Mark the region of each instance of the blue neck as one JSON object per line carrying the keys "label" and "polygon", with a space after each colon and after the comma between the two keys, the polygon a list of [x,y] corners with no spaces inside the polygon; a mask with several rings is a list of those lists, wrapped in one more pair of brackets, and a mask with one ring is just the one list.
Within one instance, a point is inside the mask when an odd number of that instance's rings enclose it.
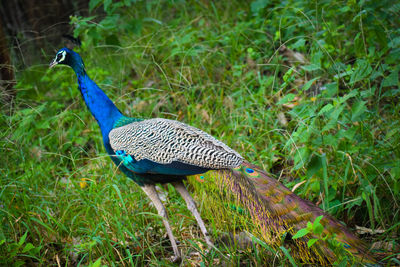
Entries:
{"label": "blue neck", "polygon": [[102,90],[98,87],[96,83],[90,79],[83,68],[75,68],[73,67],[78,79],[79,88],[81,92],[83,98],[87,106],[97,121],[101,129],[104,141],[108,143],[108,134],[113,128],[114,123],[122,116],[121,112],[118,109]]}

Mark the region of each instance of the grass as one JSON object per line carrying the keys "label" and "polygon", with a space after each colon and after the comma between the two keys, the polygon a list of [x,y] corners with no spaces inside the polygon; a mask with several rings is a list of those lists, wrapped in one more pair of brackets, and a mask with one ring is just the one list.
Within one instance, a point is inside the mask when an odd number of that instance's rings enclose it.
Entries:
{"label": "grass", "polygon": [[[77,17],[71,19],[84,42],[80,51],[89,74],[126,115],[144,118],[160,117],[180,120],[208,132],[238,151],[250,161],[261,166],[291,188],[298,184],[297,194],[316,203],[351,227],[362,226],[372,230],[384,230],[383,234],[362,235],[370,244],[380,241],[383,245],[378,248],[387,263],[398,264],[400,187],[399,148],[399,92],[398,67],[400,35],[397,23],[389,18],[399,11],[385,9],[384,4],[347,2],[340,5],[325,0],[316,5],[301,1],[290,2],[261,1],[228,3],[148,1],[123,9],[107,10],[92,21]],[[46,69],[54,54],[49,51],[44,62],[18,72],[18,97],[12,110],[4,111],[0,118],[0,142],[2,147],[0,205],[2,225],[0,229],[0,262],[5,265],[101,265],[147,266],[174,265],[167,260],[173,254],[162,222],[139,187],[118,172],[104,152],[98,127],[80,98],[74,73],[68,68]],[[173,231],[185,256],[184,265],[263,265],[267,262],[277,266],[286,266],[294,262],[285,250],[275,251],[254,235],[254,248],[224,245],[224,238],[231,233],[253,230],[251,223],[209,193],[217,188],[191,178],[190,187],[218,249],[206,254],[203,239],[183,201],[170,186],[162,188]],[[221,216],[212,212],[211,206],[220,206]]]}

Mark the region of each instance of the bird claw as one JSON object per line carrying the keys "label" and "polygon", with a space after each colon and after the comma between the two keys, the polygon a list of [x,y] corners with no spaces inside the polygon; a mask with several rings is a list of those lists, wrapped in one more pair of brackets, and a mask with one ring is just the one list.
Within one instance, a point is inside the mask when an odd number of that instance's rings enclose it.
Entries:
{"label": "bird claw", "polygon": [[172,257],[171,255],[170,260],[172,263],[176,263],[181,260],[181,256],[177,255],[173,256]]}

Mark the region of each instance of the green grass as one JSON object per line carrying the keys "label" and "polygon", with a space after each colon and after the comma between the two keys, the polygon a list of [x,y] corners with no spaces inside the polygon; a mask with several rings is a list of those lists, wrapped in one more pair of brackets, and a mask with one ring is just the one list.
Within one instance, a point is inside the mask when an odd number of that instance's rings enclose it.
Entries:
{"label": "green grass", "polygon": [[[128,8],[106,9],[105,15],[90,20],[71,18],[84,43],[78,51],[83,57],[89,74],[126,115],[144,118],[160,117],[180,120],[208,132],[239,152],[249,160],[273,174],[290,188],[304,181],[294,192],[316,203],[353,229],[356,225],[386,231],[382,234],[363,237],[371,244],[379,240],[399,247],[400,166],[400,136],[399,95],[400,25],[393,19],[400,10],[388,4],[322,1],[314,3],[306,1],[258,1],[249,3],[148,1],[133,4]],[[16,104],[10,112],[3,111],[0,118],[0,145],[2,149],[0,203],[2,226],[0,230],[0,264],[81,265],[100,264],[120,266],[143,265],[153,266],[172,265],[167,259],[173,254],[161,220],[139,187],[118,172],[104,152],[98,127],[80,98],[73,71],[67,68],[46,69],[53,56],[52,50],[46,56],[46,61],[19,72]],[[241,264],[262,266],[273,261],[275,266],[286,266],[293,262],[284,250],[275,252],[255,236],[254,248],[226,247],[222,241],[224,235],[253,229],[245,216],[236,216],[229,206],[207,195],[208,190],[217,190],[211,184],[203,185],[191,179],[191,188],[218,249],[206,254],[203,239],[183,201],[171,187],[162,188],[174,233],[185,256],[185,265]],[[387,262],[399,263],[394,249],[380,249]],[[218,205],[227,213],[220,217],[211,212],[210,205]],[[299,52],[305,60],[294,60],[289,51]]]}

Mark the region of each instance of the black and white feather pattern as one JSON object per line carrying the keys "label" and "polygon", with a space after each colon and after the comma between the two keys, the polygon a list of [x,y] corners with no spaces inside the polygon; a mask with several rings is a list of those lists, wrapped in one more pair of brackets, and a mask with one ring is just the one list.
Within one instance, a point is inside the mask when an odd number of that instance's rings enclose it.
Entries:
{"label": "black and white feather pattern", "polygon": [[169,164],[175,162],[180,162],[205,168],[214,169],[234,168],[239,166],[243,161],[242,156],[238,153],[210,135],[198,129],[180,122],[172,120],[156,118],[132,123],[111,130],[109,134],[110,144],[114,151],[123,150],[128,154],[133,156],[137,161],[147,159],[160,164]]}

